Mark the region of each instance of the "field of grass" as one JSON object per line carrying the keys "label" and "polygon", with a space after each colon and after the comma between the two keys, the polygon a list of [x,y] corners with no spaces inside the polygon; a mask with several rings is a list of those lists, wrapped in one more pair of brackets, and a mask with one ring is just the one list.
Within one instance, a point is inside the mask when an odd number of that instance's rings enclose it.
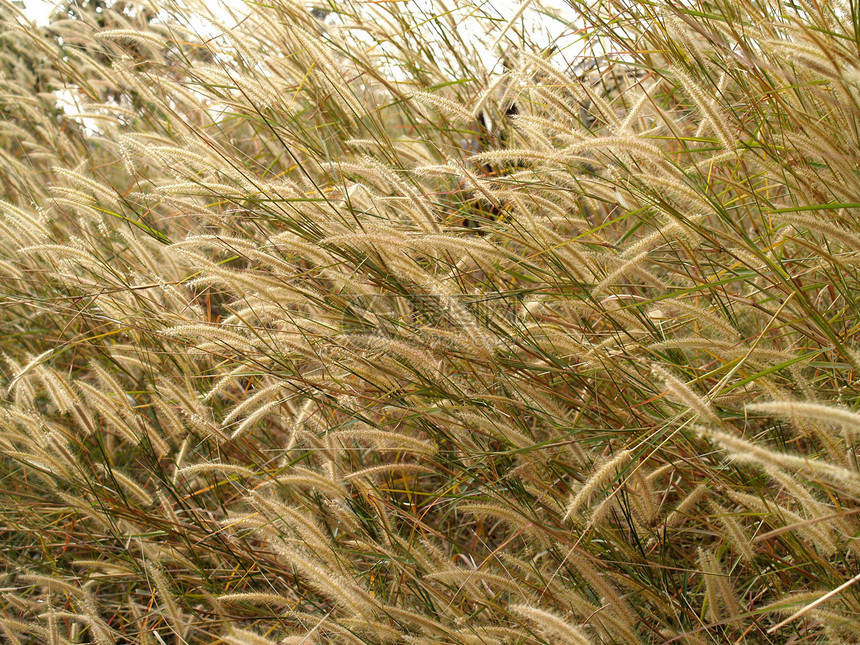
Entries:
{"label": "field of grass", "polygon": [[[472,0],[251,3],[235,16],[187,1],[67,3],[46,27],[28,24],[16,4],[0,0],[0,625],[6,643],[530,645],[860,643],[860,340],[860,5],[810,0],[605,0],[553,9],[536,0],[508,17]],[[563,42],[542,41],[536,24],[567,26]]]}

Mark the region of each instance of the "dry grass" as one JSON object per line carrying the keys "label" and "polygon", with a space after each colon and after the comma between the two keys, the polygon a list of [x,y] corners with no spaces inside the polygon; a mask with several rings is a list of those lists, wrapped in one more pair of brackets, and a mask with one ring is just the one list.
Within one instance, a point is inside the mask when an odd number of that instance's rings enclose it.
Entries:
{"label": "dry grass", "polygon": [[[582,54],[543,49],[521,21],[543,7],[536,0],[514,20],[499,20],[485,7],[439,2],[418,13],[409,3],[338,3],[323,23],[299,2],[255,3],[246,19],[225,24],[201,6],[114,6],[33,27],[4,3],[0,53],[0,322],[4,400],[0,409],[1,634],[10,643],[384,643],[482,645],[509,643],[848,643],[860,640],[858,427],[860,195],[860,16],[853,5],[755,0],[682,3],[602,2],[559,13],[582,37]],[[476,38],[457,25],[465,13],[482,26],[506,64],[489,70]],[[76,116],[57,108],[57,92],[76,103]]]}

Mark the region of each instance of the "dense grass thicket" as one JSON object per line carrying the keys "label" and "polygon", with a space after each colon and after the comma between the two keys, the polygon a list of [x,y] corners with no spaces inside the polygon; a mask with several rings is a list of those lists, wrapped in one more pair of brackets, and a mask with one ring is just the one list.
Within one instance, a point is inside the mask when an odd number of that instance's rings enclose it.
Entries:
{"label": "dense grass thicket", "polygon": [[[504,19],[470,0],[252,3],[232,17],[194,4],[101,2],[61,7],[47,28],[29,24],[14,4],[0,5],[0,636],[17,643],[530,645],[534,644],[860,643],[860,412],[860,7],[855,3],[775,0],[604,1],[552,10],[536,1]],[[564,44],[541,42],[527,20],[570,25]]]}

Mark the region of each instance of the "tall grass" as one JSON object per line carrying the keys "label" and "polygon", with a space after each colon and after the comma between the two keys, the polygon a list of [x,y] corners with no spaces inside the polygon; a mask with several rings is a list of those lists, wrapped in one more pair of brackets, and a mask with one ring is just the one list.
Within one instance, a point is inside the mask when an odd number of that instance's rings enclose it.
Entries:
{"label": "tall grass", "polygon": [[[0,415],[1,632],[8,643],[448,643],[847,643],[860,641],[858,428],[860,193],[860,18],[855,4],[767,1],[576,3],[555,15],[536,0],[514,20],[499,19],[487,5],[337,2],[325,9],[286,1],[249,4],[247,16],[212,15],[203,4],[120,5],[56,15],[48,29],[29,25],[11,3],[2,5],[0,121],[0,323],[4,398]],[[572,26],[581,44],[547,47],[521,22],[538,11]],[[484,31],[461,27],[465,15]]]}

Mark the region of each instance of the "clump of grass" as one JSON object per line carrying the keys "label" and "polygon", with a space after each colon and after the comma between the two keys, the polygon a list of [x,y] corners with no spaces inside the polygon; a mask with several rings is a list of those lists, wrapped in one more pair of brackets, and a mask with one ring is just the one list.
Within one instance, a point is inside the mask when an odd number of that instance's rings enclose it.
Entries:
{"label": "clump of grass", "polygon": [[[241,15],[214,14],[203,4],[108,4],[98,13],[67,6],[46,29],[27,23],[14,4],[0,4],[0,188],[0,351],[0,503],[3,575],[0,632],[9,643],[576,643],[855,642],[860,637],[857,577],[860,483],[857,455],[858,261],[860,72],[856,7],[766,1],[673,3],[603,2],[554,10],[535,0],[506,20],[484,5],[385,3],[251,3]],[[566,25],[580,40],[555,47],[525,26],[534,14]]]}

